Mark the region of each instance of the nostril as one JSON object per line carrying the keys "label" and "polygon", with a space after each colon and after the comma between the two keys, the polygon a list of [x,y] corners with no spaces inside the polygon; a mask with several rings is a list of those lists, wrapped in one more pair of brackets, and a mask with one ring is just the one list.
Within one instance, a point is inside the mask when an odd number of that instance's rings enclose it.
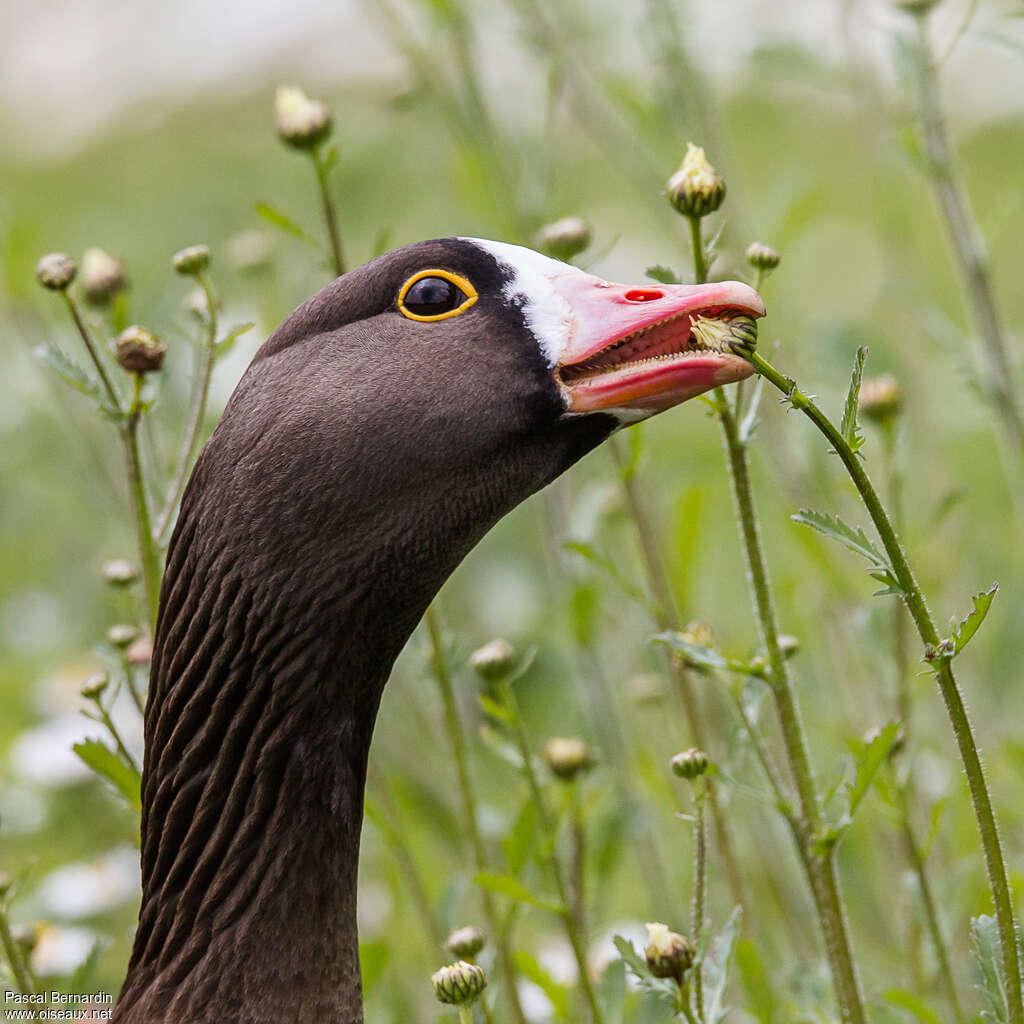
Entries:
{"label": "nostril", "polygon": [[655,289],[643,289],[639,288],[627,291],[624,296],[627,301],[636,302],[644,302],[656,300],[661,298],[665,295],[662,291]]}

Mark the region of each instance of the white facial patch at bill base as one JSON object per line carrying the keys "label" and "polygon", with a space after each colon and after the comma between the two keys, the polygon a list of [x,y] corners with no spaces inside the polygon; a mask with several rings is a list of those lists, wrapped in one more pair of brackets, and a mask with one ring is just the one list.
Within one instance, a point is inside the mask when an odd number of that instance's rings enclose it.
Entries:
{"label": "white facial patch at bill base", "polygon": [[575,327],[575,318],[571,305],[555,288],[553,283],[556,278],[574,275],[590,277],[578,268],[543,255],[530,249],[512,244],[476,238],[462,238],[490,254],[501,267],[510,273],[510,278],[504,289],[504,298],[522,310],[525,323],[533,335],[548,365],[552,368],[558,365],[567,349]]}

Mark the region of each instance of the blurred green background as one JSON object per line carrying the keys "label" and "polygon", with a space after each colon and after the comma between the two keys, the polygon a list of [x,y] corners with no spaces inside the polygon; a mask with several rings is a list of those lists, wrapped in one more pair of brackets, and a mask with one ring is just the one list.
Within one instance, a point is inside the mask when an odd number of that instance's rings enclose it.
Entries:
{"label": "blurred green background", "polygon": [[[97,731],[77,716],[81,680],[104,662],[103,633],[133,610],[99,578],[106,558],[135,556],[114,432],[32,355],[48,339],[78,351],[58,301],[37,288],[32,269],[41,252],[99,246],[123,258],[130,280],[130,318],[158,330],[170,348],[148,452],[158,473],[166,473],[180,430],[195,330],[168,255],[194,241],[210,244],[226,323],[258,322],[216,372],[209,427],[256,347],[286,313],[330,279],[322,253],[261,221],[255,206],[265,200],[322,237],[312,169],[274,137],[273,87],[291,81],[331,103],[340,163],[331,180],[351,261],[421,238],[460,233],[526,243],[543,222],[576,213],[594,224],[595,242],[580,264],[613,280],[643,282],[645,267],[660,262],[689,275],[687,231],[661,194],[689,139],[701,144],[729,184],[715,277],[746,276],[741,253],[755,237],[779,249],[783,263],[767,284],[762,344],[837,416],[857,345],[870,345],[868,373],[894,372],[907,394],[898,458],[906,482],[905,541],[938,620],[968,611],[971,595],[997,579],[1002,588],[983,631],[959,664],[999,810],[1013,882],[1022,882],[1024,819],[1021,467],[1007,451],[974,379],[976,341],[954,262],[919,158],[901,44],[910,20],[887,3],[614,3],[424,0],[420,3],[86,4],[28,7],[6,0],[0,51],[0,487],[0,867],[20,880],[15,919],[55,921],[50,941],[62,973],[100,936],[106,942],[93,984],[117,991],[134,923],[133,816],[99,781],[77,774],[66,752],[74,735]],[[600,763],[588,779],[589,923],[593,939],[655,919],[686,924],[692,854],[685,795],[667,773],[667,757],[691,742],[644,609],[590,563],[560,554],[562,540],[584,541],[642,587],[636,541],[609,453],[598,450],[570,473],[554,498],[531,500],[497,526],[444,589],[439,603],[458,661],[496,634],[538,654],[520,689],[533,737],[583,734],[601,750],[601,707],[610,700],[628,730],[627,768]],[[799,637],[798,680],[816,768],[825,790],[837,780],[850,741],[894,717],[896,684],[888,649],[891,608],[853,558],[787,518],[805,504],[865,522],[843,473],[818,436],[766,394],[751,462],[783,630]],[[941,52],[977,7],[940,72],[964,178],[989,250],[998,302],[1015,352],[1020,347],[1024,140],[1024,21],[1019,3],[943,1],[932,25]],[[684,618],[707,621],[724,651],[750,654],[757,644],[717,425],[699,401],[640,427],[638,480],[657,526]],[[722,692],[698,679],[722,793],[752,902],[744,934],[760,952],[788,1021],[826,988],[815,925],[795,856]],[[371,758],[393,794],[397,817],[444,926],[478,919],[478,903],[436,694],[415,636],[385,695]],[[878,1020],[914,1019],[884,1002],[887,989],[914,989],[941,1007],[898,835],[884,801],[872,795],[839,852],[855,944]],[[916,678],[912,759],[922,836],[935,824],[930,859],[962,989],[969,1005],[968,918],[990,910],[973,817],[939,699],[925,675]],[[423,935],[387,836],[368,823],[361,862],[362,936],[375,958],[367,977],[369,1020],[435,1020],[427,976],[446,956]],[[476,739],[473,751],[487,834],[499,844],[525,798],[513,769]],[[558,977],[567,963],[564,940],[540,910],[524,911],[516,938]],[[636,853],[640,833],[652,835],[670,880],[659,901],[645,884]],[[712,851],[710,908],[718,926],[732,908]],[[480,716],[468,670],[459,678],[467,723],[475,737]],[[877,434],[863,452],[874,477],[886,474]],[[656,1005],[641,1003],[631,1020],[658,1019]]]}

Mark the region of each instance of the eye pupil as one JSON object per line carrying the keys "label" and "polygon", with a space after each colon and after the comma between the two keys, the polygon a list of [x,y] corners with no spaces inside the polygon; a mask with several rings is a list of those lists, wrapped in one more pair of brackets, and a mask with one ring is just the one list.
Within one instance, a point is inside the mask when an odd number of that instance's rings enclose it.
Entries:
{"label": "eye pupil", "polygon": [[409,288],[404,297],[403,306],[411,313],[418,316],[434,316],[456,309],[467,297],[454,283],[442,277],[425,277],[419,279]]}

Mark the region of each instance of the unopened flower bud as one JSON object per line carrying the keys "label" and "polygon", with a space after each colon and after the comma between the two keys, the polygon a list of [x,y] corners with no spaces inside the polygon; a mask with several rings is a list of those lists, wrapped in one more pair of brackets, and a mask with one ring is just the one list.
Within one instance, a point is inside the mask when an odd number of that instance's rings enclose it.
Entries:
{"label": "unopened flower bud", "polygon": [[85,299],[93,305],[104,305],[125,286],[125,278],[121,261],[99,248],[88,248],[83,255],[80,282]]}
{"label": "unopened flower bud", "polygon": [[96,672],[89,676],[85,681],[80,691],[81,696],[89,700],[96,700],[105,692],[109,685],[109,676],[104,672]]}
{"label": "unopened flower bud", "polygon": [[487,984],[486,975],[482,967],[461,960],[438,970],[433,974],[431,980],[436,997],[441,1003],[459,1006],[471,1005],[483,992]]}
{"label": "unopened flower bud", "polygon": [[43,256],[38,262],[35,271],[37,279],[42,286],[50,290],[63,291],[70,285],[75,276],[77,268],[71,257],[64,253],[52,253]]}
{"label": "unopened flower bud", "polygon": [[671,758],[670,763],[673,773],[679,777],[691,780],[702,776],[707,770],[709,764],[708,755],[698,748],[691,748],[685,751],[678,753]]}
{"label": "unopened flower bud", "polygon": [[747,262],[754,268],[761,271],[771,271],[778,267],[780,260],[780,254],[773,248],[763,243],[755,241],[748,246],[746,253]]}
{"label": "unopened flower bud", "polygon": [[681,638],[687,643],[697,646],[706,647],[714,647],[711,627],[706,623],[695,620],[688,623],[684,628],[681,634]]}
{"label": "unopened flower bud", "polygon": [[756,320],[745,314],[725,314],[711,318],[700,314],[691,315],[690,329],[695,339],[704,347],[720,352],[730,351],[739,355],[751,352],[756,348],[758,332]]}
{"label": "unopened flower bud", "polygon": [[680,167],[667,182],[666,193],[674,208],[682,215],[694,218],[701,218],[717,210],[724,200],[726,193],[725,183],[708,161],[702,148],[688,142],[686,154]]}
{"label": "unopened flower bud", "polygon": [[660,978],[673,978],[681,982],[684,974],[693,964],[696,954],[696,947],[690,939],[672,931],[664,924],[655,922],[645,924],[648,934],[649,942],[645,952],[646,960],[651,973]]}
{"label": "unopened flower bud", "polygon": [[115,343],[115,353],[118,364],[126,371],[142,374],[159,371],[163,364],[167,346],[145,327],[133,325],[121,332]]}
{"label": "unopened flower bud", "polygon": [[132,643],[127,649],[125,653],[125,658],[130,665],[137,666],[143,666],[148,665],[152,658],[152,639],[148,636],[141,636]]}
{"label": "unopened flower bud", "polygon": [[130,646],[138,637],[139,631],[135,626],[128,624],[116,624],[109,628],[106,635],[108,642],[114,647],[120,650],[123,650]]}
{"label": "unopened flower bud", "polygon": [[586,249],[592,241],[592,230],[590,224],[581,217],[572,216],[560,219],[543,226],[537,233],[535,241],[539,248],[557,260],[568,261]]}
{"label": "unopened flower bud", "polygon": [[475,926],[468,926],[452,930],[445,942],[445,947],[454,955],[461,959],[471,961],[484,948],[486,941],[483,932]]}
{"label": "unopened flower bud", "polygon": [[800,642],[797,637],[787,634],[779,634],[777,637],[778,646],[784,658],[789,659],[799,652],[800,646]]}
{"label": "unopened flower bud", "polygon": [[113,559],[103,564],[102,574],[105,581],[113,587],[125,587],[131,585],[139,578],[138,571],[132,563],[125,559]]}
{"label": "unopened flower bud", "polygon": [[563,780],[570,781],[593,766],[593,758],[586,742],[579,737],[552,737],[545,743],[543,754],[545,762],[554,775]]}
{"label": "unopened flower bud", "polygon": [[882,426],[888,426],[897,418],[902,410],[903,396],[899,382],[890,374],[885,374],[864,380],[861,386],[859,398],[859,410],[864,417]]}
{"label": "unopened flower bud", "polygon": [[301,150],[312,149],[329,137],[332,127],[331,113],[323,101],[310,99],[300,88],[288,86],[282,86],[277,89],[275,104],[276,126],[279,137],[288,145]]}
{"label": "unopened flower bud", "polygon": [[493,681],[506,677],[516,664],[516,653],[514,649],[508,642],[501,638],[496,638],[479,648],[470,655],[469,661],[470,665],[483,680]]}
{"label": "unopened flower bud", "polygon": [[180,250],[172,256],[172,266],[177,273],[188,276],[194,276],[207,268],[210,262],[210,252],[209,247],[203,244],[197,244]]}

